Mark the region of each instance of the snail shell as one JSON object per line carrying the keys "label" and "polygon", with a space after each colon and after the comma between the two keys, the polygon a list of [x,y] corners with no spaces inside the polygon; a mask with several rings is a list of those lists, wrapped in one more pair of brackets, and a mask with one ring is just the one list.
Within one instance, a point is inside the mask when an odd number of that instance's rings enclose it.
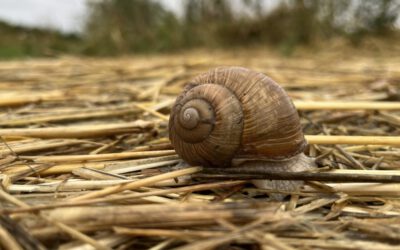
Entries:
{"label": "snail shell", "polygon": [[281,160],[290,158],[301,153],[306,145],[306,141],[302,132],[298,114],[291,100],[285,91],[271,79],[263,74],[241,67],[220,67],[198,76],[188,83],[181,94],[177,98],[173,107],[169,123],[169,133],[170,139],[177,153],[189,164],[207,166],[231,166],[234,159],[250,159]]}

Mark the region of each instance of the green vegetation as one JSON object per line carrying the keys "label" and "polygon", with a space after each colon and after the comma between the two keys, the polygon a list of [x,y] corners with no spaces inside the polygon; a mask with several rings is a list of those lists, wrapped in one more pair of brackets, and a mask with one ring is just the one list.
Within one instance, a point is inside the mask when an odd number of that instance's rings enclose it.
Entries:
{"label": "green vegetation", "polygon": [[91,12],[86,27],[84,53],[99,55],[111,55],[120,53],[135,52],[142,52],[166,50],[172,49],[181,44],[179,40],[180,24],[174,14],[165,10],[159,3],[153,1],[143,0],[137,0],[133,1],[127,0],[117,0],[115,1],[107,1],[93,2],[91,6]]}
{"label": "green vegetation", "polygon": [[67,36],[51,31],[14,27],[0,22],[0,57],[39,56],[66,54],[64,53],[102,56],[123,55],[134,53],[173,51],[194,48],[228,48],[234,46],[268,45],[280,48],[283,53],[290,54],[298,46],[310,46],[336,38],[344,39],[355,45],[360,45],[368,36],[385,39],[399,36],[399,30],[394,27],[400,12],[400,3],[395,0],[366,0],[362,1],[352,0],[281,0],[273,10],[263,8],[264,0],[247,0],[235,1],[234,6],[230,0],[183,0],[184,8],[183,15],[178,17],[155,0],[105,0],[91,2],[90,11],[85,28],[85,32],[80,37],[72,35]]}
{"label": "green vegetation", "polygon": [[82,41],[77,35],[63,35],[58,32],[14,26],[8,24],[4,22],[0,22],[0,58],[28,57],[47,56],[51,56],[66,53],[73,53],[78,52],[79,45]]}

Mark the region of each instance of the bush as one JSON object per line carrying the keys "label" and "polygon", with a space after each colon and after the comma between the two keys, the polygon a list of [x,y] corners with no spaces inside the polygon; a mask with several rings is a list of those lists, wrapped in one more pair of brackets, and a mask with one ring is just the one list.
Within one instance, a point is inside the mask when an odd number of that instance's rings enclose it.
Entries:
{"label": "bush", "polygon": [[91,12],[88,19],[85,36],[86,44],[84,52],[91,54],[107,55],[122,54],[129,52],[138,51],[144,52],[149,51],[159,51],[172,49],[179,46],[180,42],[180,25],[174,14],[167,11],[157,2],[146,0],[108,0],[104,1],[99,1],[91,3]]}

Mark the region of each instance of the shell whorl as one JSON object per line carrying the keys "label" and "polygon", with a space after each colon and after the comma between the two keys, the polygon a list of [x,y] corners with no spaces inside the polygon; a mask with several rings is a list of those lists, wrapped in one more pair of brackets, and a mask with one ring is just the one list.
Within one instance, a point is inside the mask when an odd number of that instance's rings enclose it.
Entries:
{"label": "shell whorl", "polygon": [[221,67],[200,75],[193,79],[185,88],[182,94],[178,97],[172,110],[169,125],[169,133],[172,144],[179,155],[190,164],[208,166],[230,166],[233,158],[250,158],[274,160],[286,159],[302,152],[306,144],[301,128],[298,114],[292,102],[284,90],[275,82],[263,74],[239,67]]}
{"label": "shell whorl", "polygon": [[196,86],[189,85],[178,98],[173,108],[169,125],[170,138],[175,149],[182,158],[189,163],[194,165],[199,164],[204,166],[223,165],[227,165],[233,157],[240,145],[243,126],[243,114],[239,100],[236,97],[228,88],[217,84],[204,84]]}

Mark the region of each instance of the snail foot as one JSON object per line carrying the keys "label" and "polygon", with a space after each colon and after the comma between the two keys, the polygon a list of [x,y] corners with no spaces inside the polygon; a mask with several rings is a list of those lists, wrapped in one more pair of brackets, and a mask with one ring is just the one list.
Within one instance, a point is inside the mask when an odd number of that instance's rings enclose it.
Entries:
{"label": "snail foot", "polygon": [[[242,165],[251,168],[259,168],[265,170],[263,171],[279,172],[285,171],[290,172],[300,172],[310,170],[317,167],[315,162],[313,158],[309,157],[302,153],[285,161],[254,161],[247,162]],[[270,193],[269,195],[272,199],[277,200],[282,200],[288,195],[292,192],[299,191],[302,186],[304,185],[304,181],[290,180],[253,180],[252,183],[257,187],[263,189],[271,189],[275,190],[282,191],[282,193]]]}

